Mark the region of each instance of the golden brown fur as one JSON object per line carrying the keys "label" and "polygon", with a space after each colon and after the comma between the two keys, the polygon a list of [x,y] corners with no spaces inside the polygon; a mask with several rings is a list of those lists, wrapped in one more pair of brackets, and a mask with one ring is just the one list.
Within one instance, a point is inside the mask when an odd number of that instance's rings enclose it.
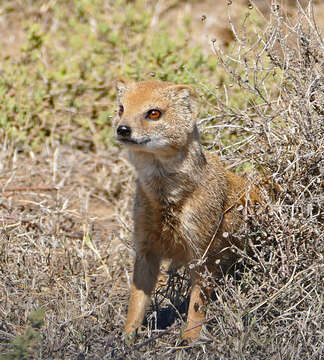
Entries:
{"label": "golden brown fur", "polygon": [[[217,276],[233,262],[234,256],[228,247],[236,240],[231,234],[237,231],[242,221],[242,213],[237,207],[260,200],[257,190],[244,179],[224,169],[217,156],[212,153],[204,153],[201,147],[196,122],[198,111],[197,100],[191,88],[187,86],[151,80],[137,83],[117,82],[119,117],[115,120],[116,138],[129,148],[131,161],[137,172],[136,192],[134,204],[134,239],[136,247],[136,256],[134,268],[134,275],[125,330],[129,334],[134,332],[141,324],[159,273],[161,260],[167,258],[179,265],[185,265],[198,260],[204,260],[203,265],[194,268],[191,273],[193,282],[186,329],[182,338],[193,339],[199,336],[204,315],[200,307],[203,303],[202,288],[200,280],[200,272],[206,267]],[[157,109],[161,114],[160,118],[152,120],[148,116],[151,109]]]}

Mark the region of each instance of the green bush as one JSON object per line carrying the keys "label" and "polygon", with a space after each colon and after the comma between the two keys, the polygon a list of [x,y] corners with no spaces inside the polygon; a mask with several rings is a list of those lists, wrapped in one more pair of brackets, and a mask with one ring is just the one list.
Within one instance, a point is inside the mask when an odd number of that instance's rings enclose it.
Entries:
{"label": "green bush", "polygon": [[44,323],[44,317],[45,313],[42,309],[38,309],[31,313],[29,317],[30,327],[27,327],[23,335],[17,336],[12,340],[10,346],[13,349],[6,354],[0,356],[0,360],[21,360],[34,359],[38,357],[36,354],[38,354],[40,346],[40,330]]}

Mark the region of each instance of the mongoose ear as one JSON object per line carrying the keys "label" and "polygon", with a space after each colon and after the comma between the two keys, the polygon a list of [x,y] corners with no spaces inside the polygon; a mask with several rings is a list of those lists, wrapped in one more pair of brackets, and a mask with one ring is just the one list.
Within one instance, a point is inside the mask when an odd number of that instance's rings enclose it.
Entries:
{"label": "mongoose ear", "polygon": [[183,106],[190,111],[192,118],[196,118],[198,115],[199,111],[199,107],[198,98],[196,93],[190,86],[186,85],[174,85],[169,88],[171,92],[173,101]]}
{"label": "mongoose ear", "polygon": [[120,101],[120,100],[128,89],[129,89],[130,83],[131,82],[123,78],[121,78],[117,80],[115,84],[116,84],[117,96],[117,100]]}

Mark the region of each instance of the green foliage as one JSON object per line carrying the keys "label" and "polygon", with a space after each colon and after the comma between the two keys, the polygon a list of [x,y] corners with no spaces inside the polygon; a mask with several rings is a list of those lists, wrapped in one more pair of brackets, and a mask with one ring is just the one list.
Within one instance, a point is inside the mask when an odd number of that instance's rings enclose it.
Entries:
{"label": "green foliage", "polygon": [[[152,28],[151,23],[154,16],[154,7],[143,0],[133,1],[120,0],[110,4],[102,0],[83,0],[67,2],[59,1],[42,7],[43,11],[37,18],[27,14],[24,19],[24,44],[15,57],[3,57],[0,78],[0,137],[11,139],[23,149],[39,150],[44,142],[59,143],[65,142],[78,143],[80,138],[89,140],[96,146],[113,143],[110,120],[113,115],[115,94],[113,80],[120,76],[129,77],[136,80],[148,78],[153,74],[156,78],[182,83],[196,84],[201,88],[200,84],[227,82],[226,74],[216,71],[217,59],[213,56],[206,56],[200,47],[191,45],[191,19],[186,17],[181,27],[171,36],[164,21]],[[43,2],[26,2],[26,6],[36,11]],[[212,111],[211,103],[206,102],[203,110],[207,113]],[[238,94],[235,100],[240,105],[243,101]],[[208,91],[202,90],[205,96],[209,96]]]}
{"label": "green foliage", "polygon": [[43,309],[38,309],[31,313],[28,319],[31,326],[26,328],[24,334],[16,337],[12,340],[11,345],[12,350],[8,353],[0,356],[0,360],[21,360],[34,359],[39,349],[40,341],[40,330],[44,323],[44,317],[45,313]]}
{"label": "green foliage", "polygon": [[32,52],[37,49],[41,48],[44,42],[42,31],[40,24],[31,24],[27,32],[27,37],[28,41],[26,45],[23,49],[26,52]]}

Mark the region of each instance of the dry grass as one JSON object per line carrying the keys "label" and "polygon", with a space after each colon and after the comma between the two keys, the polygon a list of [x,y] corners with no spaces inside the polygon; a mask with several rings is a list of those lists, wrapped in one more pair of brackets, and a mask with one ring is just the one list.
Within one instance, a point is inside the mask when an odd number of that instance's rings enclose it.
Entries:
{"label": "dry grass", "polygon": [[[116,151],[111,150],[109,159],[105,154],[88,154],[69,148],[58,148],[53,152],[49,151],[34,159],[25,155],[5,150],[1,153],[2,166],[1,237],[1,331],[0,354],[8,348],[8,343],[15,335],[24,333],[24,329],[29,325],[28,317],[36,309],[43,309],[45,313],[45,325],[41,333],[41,346],[37,348],[38,358],[59,358],[72,356],[84,351],[86,353],[89,346],[94,350],[99,347],[103,355],[108,332],[112,336],[112,327],[120,328],[124,320],[125,307],[123,299],[127,297],[127,286],[128,251],[120,241],[121,227],[117,220],[114,206],[122,208],[127,205],[126,195],[129,191],[126,181],[131,176],[128,168]],[[34,349],[28,356],[34,358]],[[124,170],[124,180],[119,167]]]}
{"label": "dry grass", "polygon": [[[323,308],[323,179],[324,173],[323,42],[312,19],[312,13],[299,11],[299,20],[289,24],[275,11],[263,34],[257,34],[252,40],[245,37],[244,28],[234,28],[236,43],[230,55],[223,53],[212,41],[212,48],[221,66],[232,80],[231,84],[210,84],[211,102],[216,115],[200,122],[205,144],[219,154],[229,167],[235,167],[264,184],[270,194],[266,210],[261,212],[257,219],[246,214],[247,227],[238,235],[250,240],[252,254],[242,254],[242,261],[217,283],[206,274],[206,281],[214,282],[215,296],[207,308],[207,322],[200,340],[190,345],[181,344],[180,336],[188,293],[188,281],[184,271],[170,275],[167,281],[161,283],[155,294],[152,307],[147,317],[147,326],[133,344],[127,345],[121,335],[125,318],[131,274],[132,254],[130,208],[134,174],[116,147],[110,146],[104,151],[83,151],[70,146],[45,147],[41,154],[19,152],[14,144],[2,144],[0,156],[1,175],[0,232],[0,358],[7,359],[184,359],[320,359],[324,357]],[[233,108],[229,98],[234,89],[246,99],[246,108]],[[255,169],[262,176],[255,177]]]}

